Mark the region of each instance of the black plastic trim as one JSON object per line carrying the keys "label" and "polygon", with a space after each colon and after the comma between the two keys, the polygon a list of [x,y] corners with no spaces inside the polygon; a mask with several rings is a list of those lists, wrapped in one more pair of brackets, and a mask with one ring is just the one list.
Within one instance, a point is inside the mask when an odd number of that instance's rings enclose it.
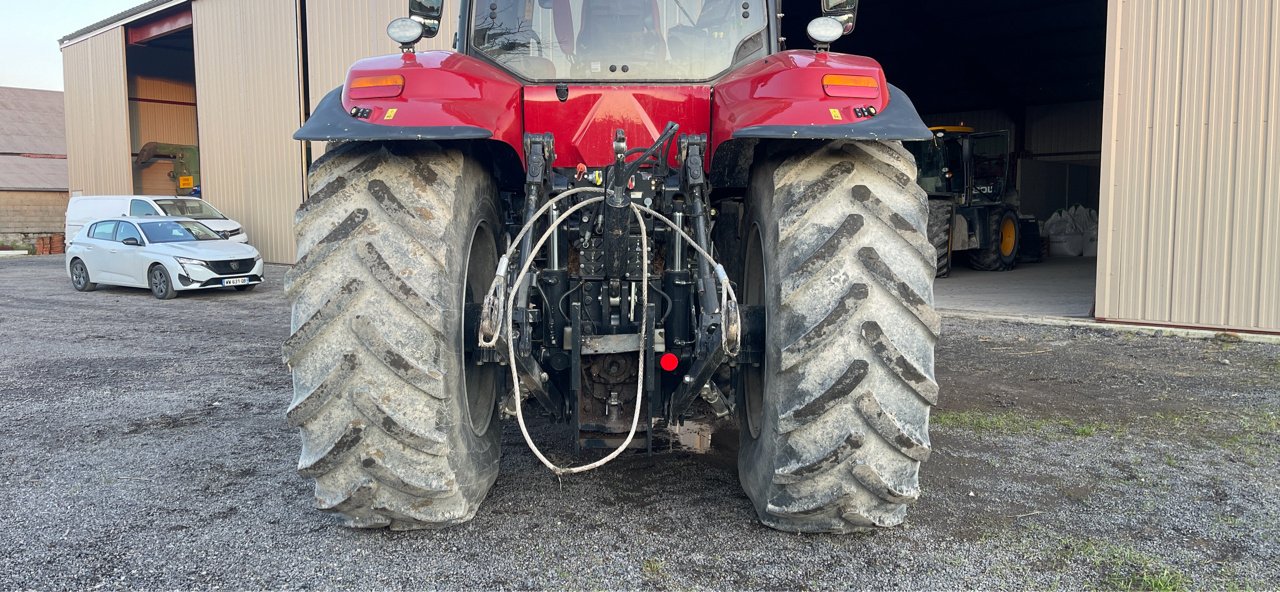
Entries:
{"label": "black plastic trim", "polygon": [[781,125],[770,125],[756,126],[740,129],[733,134],[732,139],[798,139],[870,140],[885,141],[890,140],[913,141],[931,140],[933,136],[906,93],[889,84],[890,99],[886,108],[873,118],[859,123],[839,125],[818,124],[801,126]]}
{"label": "black plastic trim", "polygon": [[313,141],[370,141],[393,140],[447,140],[492,139],[492,131],[473,126],[444,126],[408,127],[377,125],[353,117],[346,110],[341,101],[342,88],[338,87],[325,96],[307,121],[293,136],[294,140]]}

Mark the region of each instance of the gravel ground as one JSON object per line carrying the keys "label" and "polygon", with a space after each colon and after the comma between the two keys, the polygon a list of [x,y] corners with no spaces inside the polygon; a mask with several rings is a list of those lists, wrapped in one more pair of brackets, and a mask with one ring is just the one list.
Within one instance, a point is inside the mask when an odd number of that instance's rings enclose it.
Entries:
{"label": "gravel ground", "polygon": [[[904,528],[861,536],[797,536],[760,527],[737,483],[731,437],[714,437],[711,452],[629,456],[587,476],[555,480],[525,449],[516,429],[506,426],[502,475],[474,522],[445,532],[350,531],[310,507],[310,485],[294,473],[299,441],[282,416],[291,395],[289,374],[278,359],[288,328],[288,308],[279,285],[284,268],[272,267],[268,283],[253,293],[212,290],[161,303],[142,290],[107,288],[84,294],[72,291],[58,256],[0,261],[0,566],[0,588],[567,588],[778,589],[1275,588],[1280,586],[1280,346],[951,320],[937,354],[944,399],[933,420],[934,456],[921,473],[925,492]],[[566,436],[546,425],[536,435],[564,459]]]}

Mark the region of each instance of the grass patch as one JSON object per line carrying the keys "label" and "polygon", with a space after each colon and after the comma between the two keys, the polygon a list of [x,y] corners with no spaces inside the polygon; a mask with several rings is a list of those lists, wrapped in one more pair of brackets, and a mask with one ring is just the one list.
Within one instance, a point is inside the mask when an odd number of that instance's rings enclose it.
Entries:
{"label": "grass patch", "polygon": [[982,432],[1026,433],[1041,430],[1050,423],[1045,420],[1027,418],[1013,413],[985,413],[970,411],[961,411],[957,412],[939,412],[932,415],[931,424],[936,427],[964,429],[969,431]]}
{"label": "grass patch", "polygon": [[1130,547],[1092,539],[1084,540],[1065,539],[1058,558],[1063,563],[1083,562],[1095,568],[1100,576],[1100,583],[1103,588],[1113,590],[1134,591],[1179,592],[1191,587],[1192,583],[1188,577],[1157,559]]}
{"label": "grass patch", "polygon": [[1136,591],[1171,592],[1177,592],[1188,589],[1190,583],[1187,577],[1175,570],[1169,569],[1164,569],[1154,572],[1145,569],[1140,573],[1129,575],[1112,575],[1105,580],[1105,584],[1117,590]]}
{"label": "grass patch", "polygon": [[1103,433],[1112,433],[1120,431],[1119,427],[1099,422],[1079,422],[1069,419],[1033,418],[1009,412],[987,413],[971,411],[933,413],[931,420],[932,427],[959,429],[981,433],[1025,434],[1034,433],[1043,435],[1066,434],[1084,437],[1094,436]]}
{"label": "grass patch", "polygon": [[[1272,462],[1280,445],[1280,410],[1222,411],[1190,410],[1182,412],[1166,412],[1111,423],[1064,418],[1031,417],[1010,411],[939,411],[932,414],[931,427],[936,429],[962,431],[977,435],[1034,436],[1049,440],[1102,437],[1117,438],[1172,438],[1201,449],[1216,449],[1231,459],[1257,468]],[[1185,460],[1166,455],[1152,459],[1174,469],[1182,467]]]}
{"label": "grass patch", "polygon": [[1231,434],[1220,442],[1224,449],[1239,456],[1247,464],[1257,467],[1274,458],[1274,449],[1280,442],[1280,416],[1273,412],[1239,417],[1233,426],[1223,431],[1223,435]]}
{"label": "grass patch", "polygon": [[643,571],[647,576],[654,577],[660,577],[662,574],[662,563],[655,559],[644,559],[642,566]]}
{"label": "grass patch", "polygon": [[1066,421],[1062,424],[1075,435],[1085,437],[1093,436],[1103,432],[1114,432],[1119,430],[1108,424],[1098,422],[1096,423],[1077,423]]}

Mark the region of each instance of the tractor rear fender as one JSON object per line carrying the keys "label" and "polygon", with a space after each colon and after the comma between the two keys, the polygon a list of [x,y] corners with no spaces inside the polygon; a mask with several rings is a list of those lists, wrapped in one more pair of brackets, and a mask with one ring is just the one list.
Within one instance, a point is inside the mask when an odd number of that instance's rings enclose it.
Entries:
{"label": "tractor rear fender", "polygon": [[523,159],[522,85],[508,74],[480,60],[448,50],[375,57],[359,61],[349,70],[345,85],[329,93],[319,104],[305,124],[294,135],[294,139],[307,141],[472,140],[493,140],[507,145]]}
{"label": "tractor rear fender", "polygon": [[713,153],[727,142],[743,140],[824,139],[835,140],[926,140],[933,138],[906,94],[886,81],[883,70],[876,60],[865,57],[808,50],[791,50],[763,58],[728,75],[716,85],[713,109]]}

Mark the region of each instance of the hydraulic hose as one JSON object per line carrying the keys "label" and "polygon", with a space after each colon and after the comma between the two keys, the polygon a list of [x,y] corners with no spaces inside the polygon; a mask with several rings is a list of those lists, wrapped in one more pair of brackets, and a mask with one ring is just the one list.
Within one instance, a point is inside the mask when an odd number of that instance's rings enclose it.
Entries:
{"label": "hydraulic hose", "polygon": [[[738,311],[736,297],[723,266],[718,263],[682,229],[664,215],[632,201],[629,205],[640,229],[642,250],[641,262],[642,310],[639,335],[642,346],[639,355],[636,397],[632,422],[626,438],[621,445],[604,458],[589,464],[577,467],[561,467],[550,461],[533,442],[523,415],[523,398],[519,390],[520,381],[513,335],[513,315],[517,291],[507,293],[505,308],[498,309],[498,316],[485,321],[500,321],[507,337],[507,352],[514,393],[517,421],[526,444],[542,464],[559,476],[583,473],[603,466],[620,456],[630,445],[636,434],[643,404],[645,366],[644,362],[648,323],[649,262],[648,233],[643,214],[648,214],[680,234],[697,253],[713,266],[720,286],[720,313],[737,317]],[[500,260],[493,285],[485,300],[486,313],[494,301],[500,301],[505,291],[505,279],[510,259],[516,247],[537,221],[555,204],[575,194],[588,191],[604,192],[597,188],[579,188],[565,193],[547,202],[518,233],[507,252]],[[582,201],[562,213],[539,238],[531,250],[533,254],[539,253],[561,224],[583,208],[605,201],[604,195]],[[480,347],[493,348],[499,338],[498,330],[486,336],[486,324],[481,322]],[[527,276],[536,257],[528,256],[511,285],[519,285]],[[730,352],[736,354],[736,346]],[[734,319],[735,326],[741,321]]]}

